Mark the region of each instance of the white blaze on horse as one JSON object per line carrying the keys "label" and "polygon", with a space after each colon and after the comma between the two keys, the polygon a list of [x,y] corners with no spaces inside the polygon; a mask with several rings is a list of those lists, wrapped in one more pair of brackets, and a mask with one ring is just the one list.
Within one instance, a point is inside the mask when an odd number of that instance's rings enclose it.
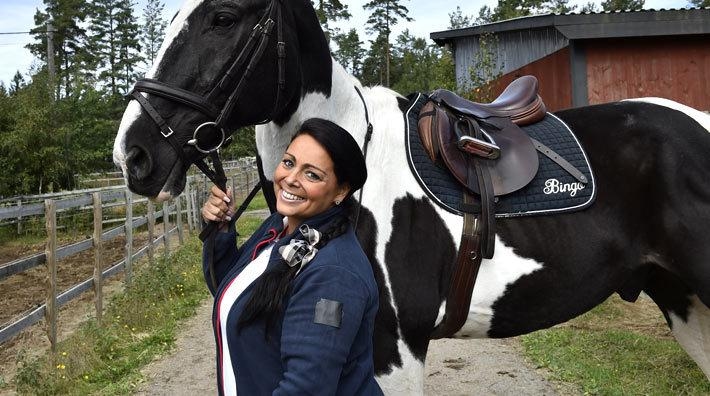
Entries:
{"label": "white blaze on horse", "polygon": [[[412,101],[384,87],[364,87],[334,61],[309,0],[188,0],[173,20],[154,67],[137,88],[126,110],[114,145],[114,159],[122,168],[129,187],[139,194],[163,200],[179,195],[184,188],[187,168],[222,143],[224,133],[257,123],[256,138],[262,173],[269,180],[296,128],[309,117],[329,118],[350,132],[364,147],[368,117],[374,127],[366,156],[370,176],[362,193],[358,235],[371,261],[380,289],[380,306],[374,335],[376,376],[385,393],[423,393],[424,362],[433,328],[441,321],[463,227],[463,217],[441,206],[419,182],[408,162],[405,115],[411,108]],[[679,343],[710,378],[710,237],[706,231],[710,223],[710,117],[680,104],[662,99],[640,99],[561,111],[554,114],[571,127],[585,151],[594,173],[594,202],[584,210],[555,214],[496,219],[495,256],[482,262],[471,300],[466,323],[455,335],[479,338],[516,336],[564,322],[593,308],[615,292],[631,302],[643,291],[659,306]],[[586,193],[584,185],[556,180],[546,185],[550,193]]]}

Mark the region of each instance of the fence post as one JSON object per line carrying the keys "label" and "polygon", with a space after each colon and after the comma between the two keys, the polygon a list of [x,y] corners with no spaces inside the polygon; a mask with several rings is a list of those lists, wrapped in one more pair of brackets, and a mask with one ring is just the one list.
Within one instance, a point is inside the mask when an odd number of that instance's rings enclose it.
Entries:
{"label": "fence post", "polygon": [[[20,235],[21,235],[22,231],[22,222],[21,224],[22,217],[20,213],[17,218],[17,234]],[[21,210],[22,203],[22,200],[20,199],[17,200],[18,212]]]}
{"label": "fence post", "polygon": [[47,290],[45,316],[48,336],[52,352],[56,352],[57,330],[57,306],[56,302],[57,290],[57,285],[56,278],[57,274],[56,257],[57,242],[56,227],[56,209],[55,202],[48,198],[45,202],[45,214],[47,237],[46,249],[45,250],[46,256],[47,278]]}
{"label": "fence post", "polygon": [[182,199],[181,195],[176,198],[176,224],[178,235],[179,240],[179,244],[182,245],[184,244],[183,226],[182,221],[182,205],[181,203]]}
{"label": "fence post", "polygon": [[96,319],[98,324],[100,325],[102,321],[102,283],[103,253],[102,232],[102,200],[100,191],[93,193],[93,206],[94,228],[93,238],[95,257],[95,262],[93,276],[93,282],[95,297]]}
{"label": "fence post", "polygon": [[191,233],[195,230],[194,225],[192,209],[191,194],[191,185],[190,180],[188,177],[186,184],[185,192],[184,195],[186,199],[186,214],[189,232]]}
{"label": "fence post", "polygon": [[125,246],[125,264],[124,268],[125,274],[125,284],[130,285],[132,281],[133,247],[133,199],[132,192],[126,187],[125,194],[126,211],[125,230],[126,243]]}
{"label": "fence post", "polygon": [[155,213],[155,209],[154,205],[152,201],[148,200],[147,205],[148,232],[148,252],[149,262],[152,266],[154,262],[154,245]]}
{"label": "fence post", "polygon": [[169,258],[170,250],[170,243],[169,238],[170,234],[169,230],[170,230],[169,214],[170,210],[170,203],[171,202],[167,201],[163,203],[163,225],[164,247],[164,255],[166,259]]}
{"label": "fence post", "polygon": [[190,198],[192,202],[193,218],[195,230],[199,232],[201,228],[202,221],[200,213],[200,208],[197,202],[197,197],[199,189],[200,188],[196,188],[196,189],[192,191],[192,194]]}

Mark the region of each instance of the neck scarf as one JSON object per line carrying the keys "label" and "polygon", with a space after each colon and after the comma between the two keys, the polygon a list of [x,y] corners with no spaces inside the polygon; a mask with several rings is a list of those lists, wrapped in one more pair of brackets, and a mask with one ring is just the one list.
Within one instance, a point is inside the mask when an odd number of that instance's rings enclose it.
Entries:
{"label": "neck scarf", "polygon": [[311,261],[318,251],[318,250],[315,246],[320,240],[322,235],[318,230],[310,228],[307,224],[302,224],[299,228],[299,232],[303,238],[301,239],[294,238],[290,240],[288,245],[281,246],[279,249],[279,253],[289,266],[290,267],[298,266],[297,276],[305,265],[306,265]]}

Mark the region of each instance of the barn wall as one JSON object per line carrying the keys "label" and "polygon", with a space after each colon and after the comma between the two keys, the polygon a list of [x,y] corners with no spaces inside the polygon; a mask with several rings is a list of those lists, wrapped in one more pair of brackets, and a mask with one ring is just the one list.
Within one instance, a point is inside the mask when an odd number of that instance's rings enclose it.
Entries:
{"label": "barn wall", "polygon": [[570,67],[570,54],[568,48],[563,48],[550,55],[522,67],[510,73],[506,74],[499,79],[499,85],[497,91],[499,93],[512,81],[516,78],[525,75],[533,75],[538,79],[539,85],[539,92],[549,111],[554,111],[566,108],[572,107]]}
{"label": "barn wall", "polygon": [[600,103],[628,98],[656,96],[671,99],[702,110],[710,110],[710,37],[684,36],[686,37],[663,38],[613,39],[589,41],[585,43],[587,62],[588,96],[590,104]]}
{"label": "barn wall", "polygon": [[[504,75],[511,72],[523,66],[546,56],[568,45],[568,40],[553,27],[542,29],[533,29],[504,32],[496,34],[498,44],[495,49],[495,56],[498,64],[495,70],[501,70]],[[480,47],[479,36],[460,37],[454,41],[456,75],[459,86],[463,86],[470,82],[470,71],[475,62],[475,56]]]}

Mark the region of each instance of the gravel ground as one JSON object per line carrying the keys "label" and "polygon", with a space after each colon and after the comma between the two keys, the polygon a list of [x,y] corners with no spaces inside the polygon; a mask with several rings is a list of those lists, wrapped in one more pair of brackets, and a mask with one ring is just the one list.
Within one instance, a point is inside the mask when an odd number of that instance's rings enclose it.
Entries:
{"label": "gravel ground", "polygon": [[[425,395],[559,395],[558,390],[544,379],[541,374],[528,364],[520,355],[520,347],[516,339],[505,340],[440,340],[432,342],[427,360],[425,384]],[[178,336],[176,347],[172,353],[148,365],[143,371],[146,378],[145,382],[139,385],[136,395],[183,395],[216,394],[216,387],[214,345],[210,321],[211,301],[206,301],[198,310],[197,315],[185,322]]]}

